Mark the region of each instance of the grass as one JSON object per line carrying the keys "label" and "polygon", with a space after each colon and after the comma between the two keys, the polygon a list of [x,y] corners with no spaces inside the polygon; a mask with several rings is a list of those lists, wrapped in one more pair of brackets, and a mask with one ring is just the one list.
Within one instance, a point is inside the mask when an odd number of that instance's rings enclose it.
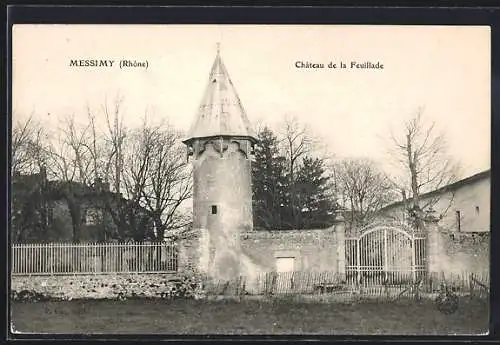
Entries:
{"label": "grass", "polygon": [[94,300],[27,303],[14,302],[11,306],[12,323],[16,332],[44,333],[127,334],[282,334],[364,335],[420,335],[483,334],[487,331],[489,320],[489,303],[483,300],[471,301],[463,299],[456,313],[449,315],[442,314],[431,301],[419,302],[404,301],[387,303],[368,302],[353,304],[289,303],[282,301],[269,302],[255,301],[236,302],[232,301],[204,301],[130,300],[124,301]]}

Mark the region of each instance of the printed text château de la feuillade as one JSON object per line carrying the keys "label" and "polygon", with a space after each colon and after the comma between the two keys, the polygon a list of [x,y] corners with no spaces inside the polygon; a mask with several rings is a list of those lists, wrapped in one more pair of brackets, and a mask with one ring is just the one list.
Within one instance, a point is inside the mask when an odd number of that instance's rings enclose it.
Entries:
{"label": "printed text ch\u00e2teau de la feuillade", "polygon": [[346,62],[341,61],[339,62],[334,62],[332,61],[326,64],[324,63],[317,63],[306,61],[296,61],[294,66],[298,69],[323,69],[327,68],[332,69],[384,69],[384,65],[380,62],[373,62],[369,61],[363,62],[354,61]]}

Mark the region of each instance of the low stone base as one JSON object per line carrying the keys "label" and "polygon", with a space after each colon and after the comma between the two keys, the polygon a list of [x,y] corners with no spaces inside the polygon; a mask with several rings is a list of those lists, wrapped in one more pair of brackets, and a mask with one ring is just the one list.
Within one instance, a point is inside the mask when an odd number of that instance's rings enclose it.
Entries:
{"label": "low stone base", "polygon": [[174,276],[167,274],[126,274],[122,275],[82,275],[60,276],[13,276],[11,282],[11,293],[18,293],[24,290],[36,292],[56,299],[105,299],[123,297],[132,297],[136,296],[145,297],[160,297],[171,292],[175,285]]}

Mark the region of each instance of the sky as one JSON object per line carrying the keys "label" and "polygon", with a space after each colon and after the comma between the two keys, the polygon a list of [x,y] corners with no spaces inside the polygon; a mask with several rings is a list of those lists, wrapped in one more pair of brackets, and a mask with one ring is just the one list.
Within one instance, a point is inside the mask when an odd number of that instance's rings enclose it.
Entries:
{"label": "sky", "polygon": [[[13,69],[12,102],[14,118],[31,114],[52,128],[57,128],[61,118],[71,114],[86,122],[86,105],[96,109],[119,94],[123,99],[124,118],[128,126],[139,125],[146,112],[155,119],[164,119],[186,132],[194,120],[208,81],[208,76],[220,41],[221,56],[251,122],[263,122],[274,126],[286,116],[294,116],[323,141],[329,151],[339,157],[369,157],[381,162],[387,169],[387,148],[390,130],[398,133],[404,120],[423,107],[426,121],[435,122],[437,130],[444,131],[449,145],[449,153],[462,164],[461,176],[465,177],[490,168],[490,111],[490,27],[428,26],[299,26],[135,25],[15,25],[13,31]],[[72,59],[85,60],[115,60],[113,68],[69,66]],[[369,69],[349,68],[352,61],[384,64],[384,69]],[[147,63],[147,68],[122,68],[117,66],[122,59]],[[324,69],[296,68],[297,61],[326,64]],[[344,69],[326,67],[331,62],[338,64],[342,61],[348,66]]]}

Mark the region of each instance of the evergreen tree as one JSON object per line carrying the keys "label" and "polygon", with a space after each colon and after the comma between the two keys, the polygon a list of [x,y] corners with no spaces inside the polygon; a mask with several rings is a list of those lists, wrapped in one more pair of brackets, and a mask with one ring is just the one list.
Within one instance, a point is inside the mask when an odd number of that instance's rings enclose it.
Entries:
{"label": "evergreen tree", "polygon": [[293,227],[298,229],[317,228],[324,228],[332,225],[334,218],[334,213],[336,204],[332,195],[332,190],[329,177],[325,175],[324,163],[322,159],[305,156],[298,170],[296,178],[292,186],[296,201],[295,205],[296,209],[294,214],[299,215]]}
{"label": "evergreen tree", "polygon": [[286,166],[286,159],[280,155],[277,137],[267,126],[258,134],[259,143],[255,149],[255,159],[252,165],[252,175],[254,226],[257,228],[271,230],[278,230],[283,228],[283,212],[286,208],[285,192],[286,190],[286,180],[285,176]]}
{"label": "evergreen tree", "polygon": [[265,127],[258,135],[259,143],[255,149],[255,157],[252,167],[252,175],[254,225],[257,229],[278,230],[317,228],[325,228],[332,224],[336,205],[332,196],[332,190],[329,177],[325,173],[324,163],[322,159],[304,156],[297,165],[295,175],[290,174],[286,157],[280,153],[279,140],[270,128]]}
{"label": "evergreen tree", "polygon": [[30,175],[14,175],[12,182],[11,205],[11,239],[14,243],[31,242],[44,242],[48,240],[48,223],[47,200],[46,196],[47,182],[44,172]]}

